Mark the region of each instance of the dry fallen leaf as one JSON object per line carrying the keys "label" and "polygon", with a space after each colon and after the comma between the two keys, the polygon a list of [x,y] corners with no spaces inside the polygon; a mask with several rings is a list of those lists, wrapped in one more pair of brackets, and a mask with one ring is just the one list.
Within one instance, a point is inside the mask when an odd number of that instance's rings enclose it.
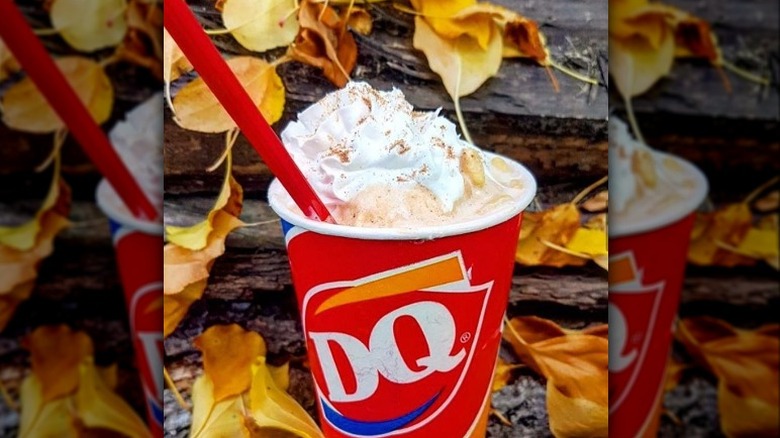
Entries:
{"label": "dry fallen leaf", "polygon": [[20,438],[49,437],[123,436],[131,438],[150,438],[151,434],[142,420],[128,404],[112,390],[112,370],[102,370],[95,366],[93,358],[94,353],[92,341],[85,333],[71,330],[67,325],[55,326],[43,326],[35,329],[22,343],[31,353],[32,373],[25,378],[20,389],[21,410],[19,434]]}
{"label": "dry fallen leaf", "polygon": [[[29,77],[25,78],[11,86],[2,97],[0,104],[3,109],[3,122],[11,128],[22,131],[41,134],[53,132],[64,128],[64,124],[45,100]],[[87,58],[75,56],[69,56],[56,59],[55,63],[63,74],[80,99],[85,105],[96,122],[100,124],[106,121],[110,115],[113,107],[114,93],[112,85],[103,68],[99,63]]]}
{"label": "dry fallen leaf", "polygon": [[561,267],[566,265],[581,266],[586,263],[587,259],[570,255],[549,246],[551,244],[565,248],[580,227],[580,215],[575,204],[565,203],[541,212],[524,212],[522,221],[520,237],[517,246],[515,258],[518,263],[531,266],[540,265]]}
{"label": "dry fallen leaf", "polygon": [[483,42],[467,33],[451,39],[440,36],[422,17],[416,17],[413,44],[416,49],[420,50],[425,54],[430,68],[440,76],[448,93],[454,101],[475,91],[488,79],[496,74],[500,68],[502,56],[502,36],[496,24],[491,20],[483,34],[487,37]]}
{"label": "dry fallen leaf", "polygon": [[115,46],[121,42],[127,30],[126,12],[127,4],[126,0],[54,0],[49,11],[51,21],[53,26],[70,46],[80,51],[91,52],[102,48]]}
{"label": "dry fallen leaf", "polygon": [[535,316],[513,318],[507,325],[504,336],[521,360],[547,379],[547,407],[551,431],[555,437],[606,437],[608,429],[608,340],[600,335],[606,330],[593,328],[589,331],[594,334],[563,329],[553,322]]}
{"label": "dry fallen leaf", "polygon": [[263,52],[274,48],[287,46],[292,43],[298,33],[299,27],[296,15],[297,2],[293,0],[266,0],[262,2],[251,0],[226,0],[221,3],[222,19],[226,28],[243,47],[256,52]]}
{"label": "dry fallen leaf", "polygon": [[756,200],[754,204],[753,203],[754,208],[760,212],[767,213],[765,212],[777,211],[780,206],[780,190],[774,190]]}
{"label": "dry fallen leaf", "polygon": [[125,61],[147,69],[158,79],[165,80],[164,65],[165,52],[162,19],[162,10],[157,3],[144,0],[130,0],[127,7],[127,23],[128,29],[120,45],[116,47],[114,57],[118,61]]}
{"label": "dry fallen leaf", "polygon": [[721,421],[721,429],[728,437],[777,436],[780,422],[780,406],[778,392],[778,367],[780,363],[780,342],[777,324],[767,325],[754,330],[746,330],[735,328],[723,321],[708,317],[697,317],[680,320],[675,336],[696,360],[718,378],[718,405]]}
{"label": "dry fallen leaf", "polygon": [[309,0],[301,0],[298,15],[300,30],[293,43],[288,50],[290,58],[321,69],[325,77],[338,87],[344,87],[349,79],[349,75],[356,65],[357,55],[357,45],[351,33],[345,30],[349,22],[349,17],[342,18],[329,6]]}
{"label": "dry fallen leaf", "polygon": [[54,162],[54,170],[52,174],[52,181],[47,195],[33,218],[23,224],[12,227],[0,227],[0,332],[4,329],[19,304],[30,296],[35,283],[39,262],[53,253],[53,241],[57,234],[69,225],[67,218],[70,206],[70,189],[60,177],[59,170],[60,164],[58,156]]}
{"label": "dry fallen leaf", "polygon": [[564,266],[582,266],[590,259],[604,269],[608,269],[608,259],[606,213],[591,217],[583,226],[580,225],[581,217],[577,204],[593,189],[607,181],[605,177],[582,191],[569,203],[561,204],[540,212],[524,212],[515,257],[517,262],[525,265]]}
{"label": "dry fallen leaf", "polygon": [[747,204],[743,203],[729,205],[712,213],[700,213],[698,219],[704,221],[694,231],[698,237],[691,240],[688,256],[689,262],[698,265],[713,265],[724,266],[751,265],[755,263],[754,259],[741,255],[722,247],[723,244],[733,247],[738,247],[750,230],[752,222],[752,215]]}
{"label": "dry fallen leaf", "polygon": [[[177,93],[173,100],[173,105],[175,114],[174,119],[179,126],[186,129],[206,133],[218,133],[228,131],[236,128],[235,123],[210,90],[203,79],[199,77],[186,85]],[[275,67],[260,59],[248,56],[240,56],[227,60],[228,65],[259,109],[266,120],[271,124],[280,119],[284,108],[285,96],[285,90],[281,79],[276,72]]]}
{"label": "dry fallen leaf", "polygon": [[509,381],[513,378],[512,371],[523,365],[509,363],[499,356],[496,364],[492,386],[492,392],[498,391],[508,385]]}
{"label": "dry fallen leaf", "polygon": [[225,252],[225,239],[231,231],[243,225],[237,216],[241,213],[243,194],[242,188],[233,178],[231,172],[232,159],[229,153],[226,162],[226,173],[222,189],[214,206],[204,221],[190,227],[166,227],[166,237],[168,241],[164,248],[164,336],[170,335],[181,321],[192,303],[201,297],[206,287],[210,270],[216,258]]}
{"label": "dry fallen leaf", "polygon": [[194,404],[190,437],[226,437],[249,436],[256,437],[269,436],[271,431],[282,431],[304,438],[322,437],[321,433],[314,422],[300,405],[279,386],[278,379],[274,379],[271,369],[266,365],[265,343],[258,333],[246,331],[234,324],[227,326],[212,326],[196,339],[196,345],[204,353],[204,374],[197,378],[193,386],[192,399]]}

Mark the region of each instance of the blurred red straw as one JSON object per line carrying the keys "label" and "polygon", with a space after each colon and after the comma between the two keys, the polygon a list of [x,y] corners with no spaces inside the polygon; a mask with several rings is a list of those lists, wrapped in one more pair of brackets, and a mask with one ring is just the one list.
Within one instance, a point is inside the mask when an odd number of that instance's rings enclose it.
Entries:
{"label": "blurred red straw", "polygon": [[277,177],[299,207],[310,218],[326,221],[332,221],[330,213],[314,191],[281,142],[205,33],[184,0],[164,0],[164,25],[179,47],[211,91],[222,105],[273,173]]}
{"label": "blurred red straw", "polygon": [[109,142],[105,134],[96,123],[31,29],[23,16],[11,0],[0,0],[0,36],[41,93],[67,127],[100,172],[117,192],[124,203],[135,217],[141,220],[155,221],[159,214],[139,186]]}

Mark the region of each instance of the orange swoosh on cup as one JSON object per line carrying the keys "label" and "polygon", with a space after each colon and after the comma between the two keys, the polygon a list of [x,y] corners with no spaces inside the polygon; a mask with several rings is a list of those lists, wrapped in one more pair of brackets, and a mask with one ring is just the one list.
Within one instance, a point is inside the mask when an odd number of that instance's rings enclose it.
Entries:
{"label": "orange swoosh on cup", "polygon": [[611,285],[630,282],[636,280],[636,273],[629,257],[625,255],[624,257],[612,259],[609,262],[608,280]]}
{"label": "orange swoosh on cup", "polygon": [[438,261],[361,284],[344,290],[324,300],[315,311],[315,315],[332,308],[352,303],[386,297],[438,286],[460,281],[465,279],[461,267],[458,255],[454,254],[450,257]]}

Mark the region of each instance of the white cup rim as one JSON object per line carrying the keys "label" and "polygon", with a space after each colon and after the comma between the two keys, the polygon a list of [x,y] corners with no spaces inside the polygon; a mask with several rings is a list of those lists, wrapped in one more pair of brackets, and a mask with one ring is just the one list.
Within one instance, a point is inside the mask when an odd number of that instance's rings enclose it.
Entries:
{"label": "white cup rim", "polygon": [[613,238],[639,234],[659,229],[679,221],[695,211],[705,199],[709,190],[708,180],[700,169],[685,159],[667,153],[655,151],[654,153],[673,160],[685,168],[687,173],[693,176],[696,181],[697,191],[683,201],[678,203],[672,208],[667,210],[662,214],[649,215],[640,220],[630,220],[628,224],[616,218],[614,214],[609,216],[609,237]]}
{"label": "white cup rim", "polygon": [[124,205],[118,195],[110,184],[106,179],[102,179],[99,183],[96,190],[96,202],[99,208],[111,219],[126,227],[152,235],[163,235],[163,224],[159,222],[143,221],[133,217]]}
{"label": "white cup rim", "polygon": [[[289,200],[289,195],[277,178],[269,185],[268,200],[271,207],[278,215],[287,222],[305,229],[321,234],[365,240],[427,240],[464,234],[485,229],[504,222],[524,211],[535,197],[537,188],[536,180],[527,168],[511,159],[501,156],[506,161],[515,167],[521,178],[526,185],[522,196],[508,208],[501,208],[490,214],[468,221],[444,225],[426,226],[414,228],[390,227],[386,228],[374,227],[362,227],[332,224],[318,221],[304,217],[294,211],[287,206],[288,202],[276,202],[282,199]],[[499,155],[484,152],[488,160]]]}

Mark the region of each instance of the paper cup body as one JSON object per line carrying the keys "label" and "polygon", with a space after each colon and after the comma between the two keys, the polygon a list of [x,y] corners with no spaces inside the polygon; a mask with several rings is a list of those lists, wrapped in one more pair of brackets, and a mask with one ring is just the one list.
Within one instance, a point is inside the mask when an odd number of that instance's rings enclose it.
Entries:
{"label": "paper cup body", "polygon": [[689,163],[678,159],[698,181],[698,191],[676,210],[669,212],[666,216],[649,218],[641,223],[619,224],[613,233],[614,218],[610,218],[609,263],[609,328],[610,334],[609,369],[610,435],[620,437],[656,436],[668,359],[684,276],[690,237],[695,217],[694,211],[700,205],[707,193],[707,181],[701,172]]}
{"label": "paper cup body", "polygon": [[163,335],[163,232],[161,224],[139,221],[129,215],[126,210],[115,207],[121,202],[108,182],[104,180],[99,184],[96,197],[99,207],[108,216],[118,269],[125,296],[134,349],[147,407],[147,415],[150,429],[153,437],[163,437],[163,414],[162,403],[163,381]]}
{"label": "paper cup body", "polygon": [[522,211],[536,193],[534,180],[526,170],[530,193],[513,211],[465,226],[442,226],[431,239],[429,230],[405,231],[372,229],[324,224],[301,217],[277,200],[287,195],[277,180],[272,183],[269,193],[270,204],[281,217],[316,394],[322,429],[327,437],[458,437],[484,436],[492,381],[514,267],[514,256]]}

